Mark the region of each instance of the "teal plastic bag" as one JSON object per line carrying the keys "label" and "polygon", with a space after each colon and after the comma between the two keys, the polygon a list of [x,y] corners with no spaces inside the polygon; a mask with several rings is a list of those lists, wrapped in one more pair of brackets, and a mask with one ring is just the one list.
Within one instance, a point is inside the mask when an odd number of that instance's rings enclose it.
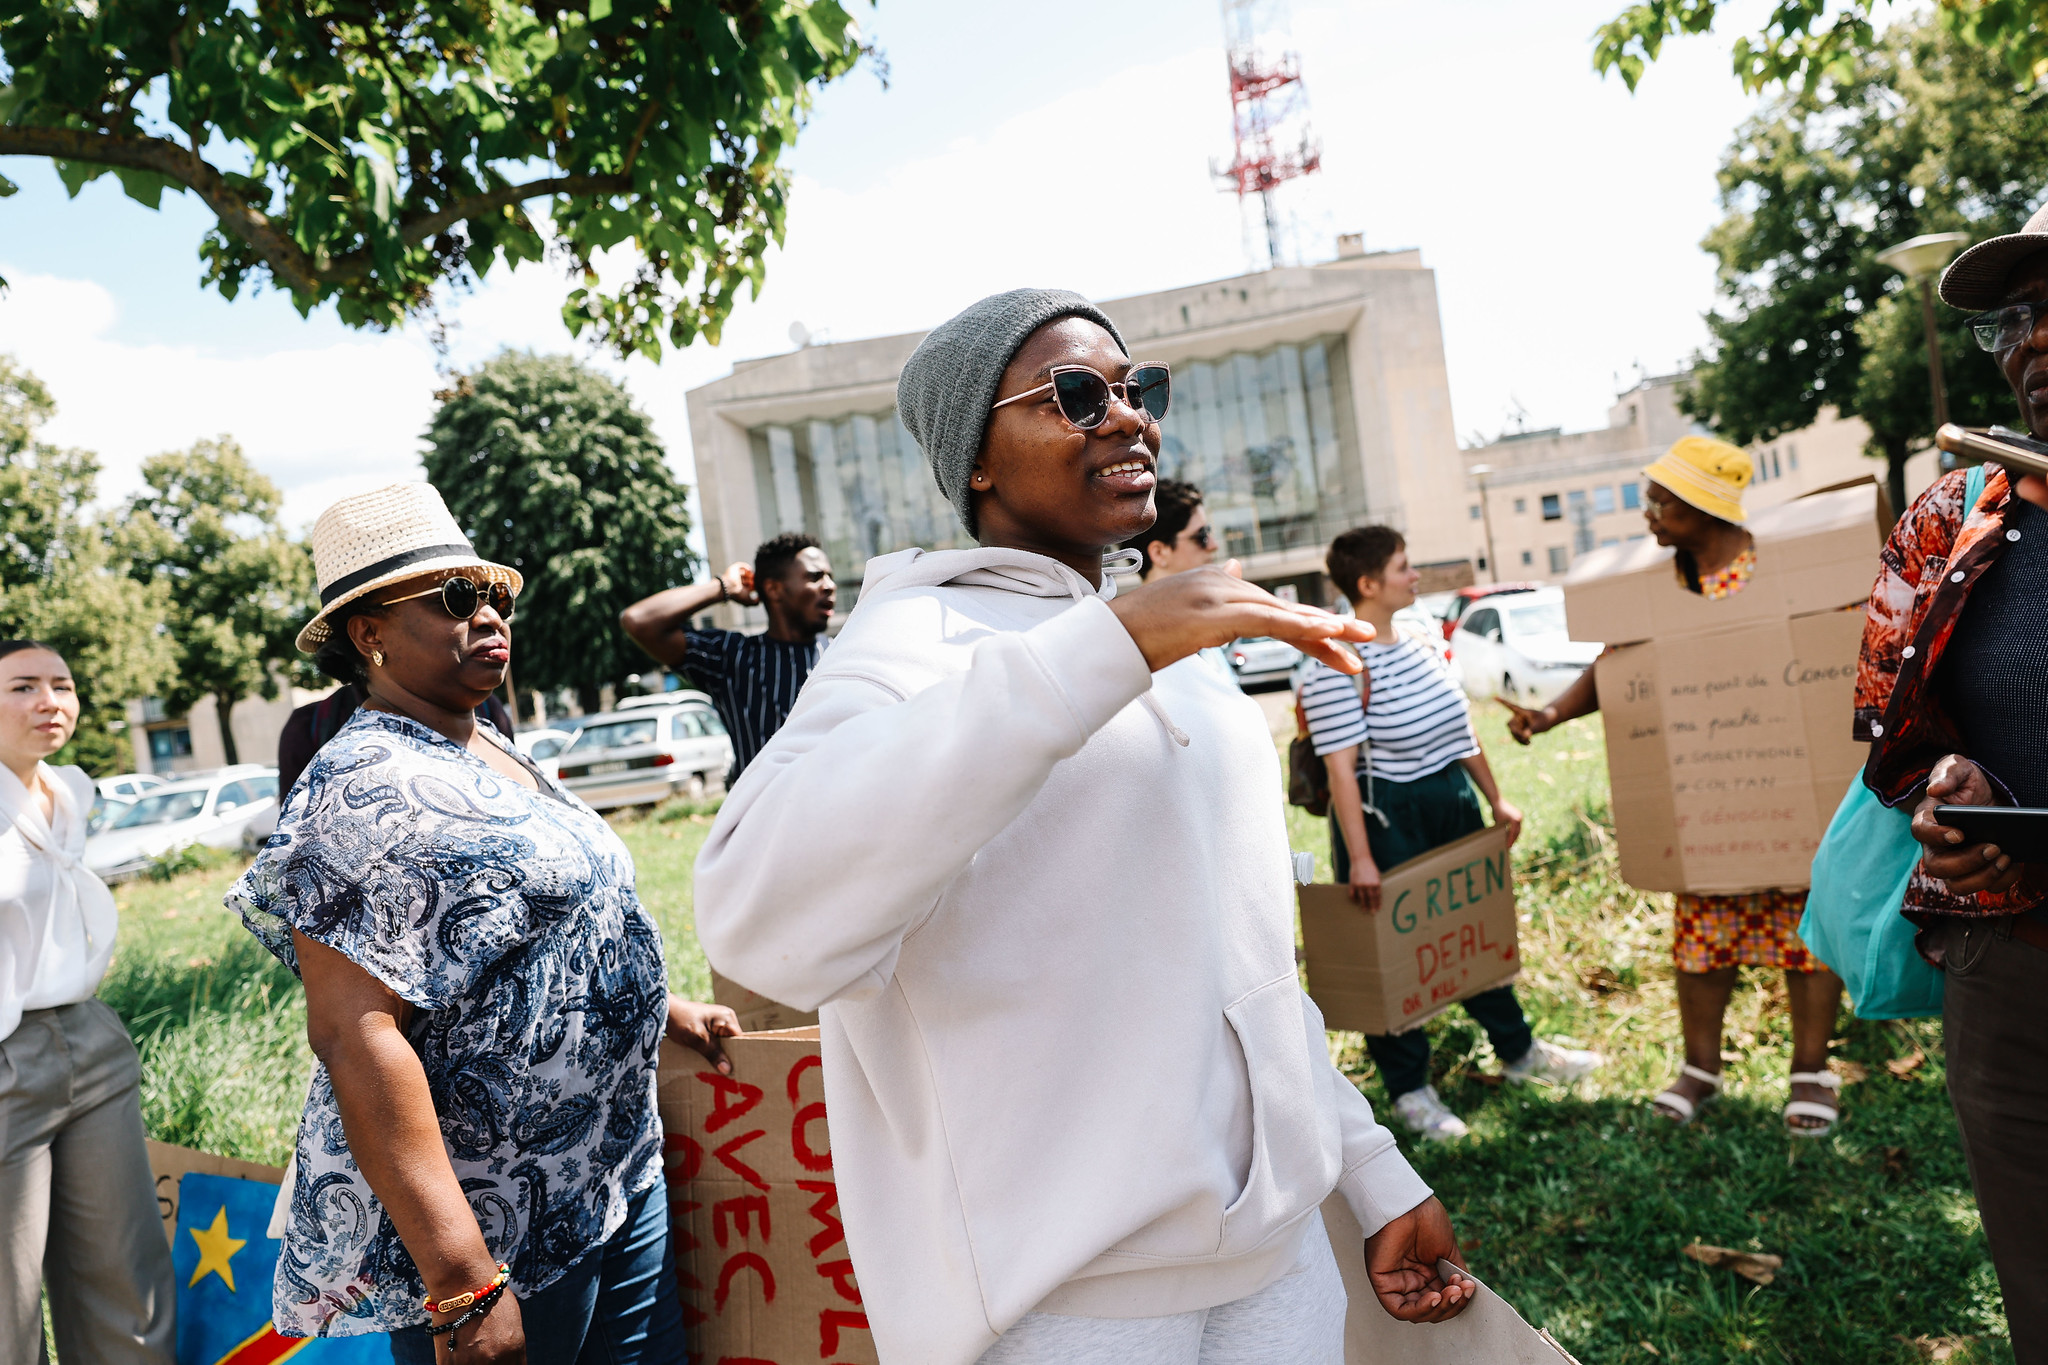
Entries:
{"label": "teal plastic bag", "polygon": [[1910,812],[1884,806],[1857,775],[1852,781],[1815,854],[1809,898],[1798,932],[1813,954],[1842,977],[1854,1012],[1864,1020],[1937,1016],[1942,1010],[1943,976],[1920,957],[1914,947],[1915,926],[1900,913],[1907,883],[1922,851],[1910,832]]}
{"label": "teal plastic bag", "polygon": [[[1811,951],[1841,977],[1858,1018],[1881,1019],[1935,1016],[1942,1012],[1943,975],[1920,957],[1914,946],[1916,927],[1900,913],[1908,881],[1922,851],[1910,832],[1911,812],[1885,806],[1857,775],[1852,781],[1816,851],[1811,874],[1811,891],[1798,932]],[[1973,509],[1986,483],[1982,465],[1968,472],[1965,506]]]}

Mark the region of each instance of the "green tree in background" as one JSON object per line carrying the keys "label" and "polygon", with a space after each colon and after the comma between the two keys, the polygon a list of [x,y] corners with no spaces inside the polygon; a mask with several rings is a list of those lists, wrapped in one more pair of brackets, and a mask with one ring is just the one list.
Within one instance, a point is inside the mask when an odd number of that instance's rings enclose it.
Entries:
{"label": "green tree in background", "polygon": [[297,629],[313,614],[315,589],[310,555],[305,546],[286,537],[278,522],[280,494],[274,483],[250,466],[237,444],[226,437],[197,443],[187,452],[156,455],[142,465],[145,490],[131,498],[117,538],[136,579],[164,590],[169,638],[175,651],[176,669],[160,692],[169,713],[185,714],[211,693],[228,763],[240,761],[230,722],[231,707],[248,696],[277,697],[283,682],[295,677],[318,683],[293,643]]}
{"label": "green tree in background", "polygon": [[[289,291],[302,312],[331,299],[347,324],[388,327],[431,305],[437,284],[481,277],[496,261],[537,260],[551,247],[581,285],[565,304],[564,321],[623,354],[716,338],[743,282],[760,288],[764,250],[782,235],[789,179],[779,159],[799,133],[815,88],[849,71],[862,53],[857,27],[834,0],[380,0],[248,4],[232,0],[13,0],[0,6],[0,154],[50,157],[71,190],[111,172],[138,201],[156,208],[165,189],[195,192],[218,220],[201,247],[207,280],[228,297],[263,280]],[[598,254],[630,242],[641,264],[619,288],[602,288],[595,269]],[[546,231],[526,210],[545,200]]]}
{"label": "green tree in background", "polygon": [[[1736,39],[1732,55],[1734,72],[1753,93],[1774,85],[1810,87],[1851,71],[1879,45],[1878,28],[1883,22],[1917,22],[1919,7],[1890,0],[1776,0],[1759,30]],[[1961,42],[1983,50],[2005,68],[2006,80],[2030,85],[2048,77],[2048,0],[1941,0],[1935,9],[1940,23]],[[1618,74],[1633,91],[1668,37],[1709,32],[1727,0],[1644,0],[1629,6],[1595,33],[1594,65],[1600,72]]]}
{"label": "green tree in background", "polygon": [[54,761],[80,764],[97,776],[127,770],[135,763],[126,734],[125,702],[158,691],[173,664],[168,641],[158,628],[166,601],[163,589],[134,581],[110,550],[102,530],[85,512],[94,495],[98,466],[87,452],[53,447],[36,439],[39,428],[55,413],[55,404],[38,379],[0,354],[0,637],[43,639],[66,657],[79,687],[82,711],[76,737]]}
{"label": "green tree in background", "polygon": [[[1726,217],[1703,243],[1718,260],[1721,303],[1708,318],[1710,352],[1697,360],[1686,408],[1731,441],[1769,440],[1810,423],[1824,405],[1863,419],[1873,430],[1867,453],[1884,458],[1893,505],[1903,510],[1905,458],[1932,435],[1933,423],[1918,291],[1874,259],[1877,251],[1922,233],[1963,231],[1978,239],[2019,229],[2048,187],[2048,102],[2015,98],[1995,55],[1932,23],[1895,29],[1844,73],[1813,90],[1779,97],[1740,130],[1719,175]],[[1970,425],[2013,420],[2013,399],[1993,365],[1975,348],[1955,311],[1942,309],[1941,341],[1951,414]]]}
{"label": "green tree in background", "polygon": [[617,627],[619,612],[643,595],[692,581],[696,562],[688,546],[687,489],[674,478],[649,422],[617,383],[572,358],[506,351],[459,381],[429,424],[425,471],[483,556],[519,568],[525,579],[514,630],[513,677],[518,689],[574,689],[586,710],[596,709],[598,688],[646,669],[646,658]]}

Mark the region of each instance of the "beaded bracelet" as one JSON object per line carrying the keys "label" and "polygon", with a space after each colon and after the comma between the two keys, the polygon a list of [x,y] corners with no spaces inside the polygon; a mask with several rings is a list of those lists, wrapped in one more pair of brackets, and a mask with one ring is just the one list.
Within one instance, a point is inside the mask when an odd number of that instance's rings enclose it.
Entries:
{"label": "beaded bracelet", "polygon": [[445,1298],[437,1304],[428,1294],[423,1300],[423,1309],[429,1313],[450,1312],[468,1307],[475,1303],[485,1294],[502,1286],[509,1278],[509,1266],[501,1262],[492,1280],[485,1285],[466,1293]]}
{"label": "beaded bracelet", "polygon": [[[486,1315],[504,1293],[506,1286],[504,1281],[500,1280],[481,1294],[469,1308],[458,1317],[444,1324],[427,1326],[425,1330],[430,1337],[449,1334]],[[451,1339],[451,1349],[455,1346]]]}

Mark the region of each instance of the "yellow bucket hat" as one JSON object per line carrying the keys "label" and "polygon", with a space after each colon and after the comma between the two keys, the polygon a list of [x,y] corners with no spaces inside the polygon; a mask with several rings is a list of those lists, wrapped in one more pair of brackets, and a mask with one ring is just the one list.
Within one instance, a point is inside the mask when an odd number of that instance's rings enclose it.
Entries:
{"label": "yellow bucket hat", "polygon": [[1749,453],[1727,442],[1709,436],[1689,435],[1674,443],[1664,455],[1642,470],[1643,476],[1658,483],[1690,506],[1724,521],[1739,524],[1747,519],[1740,499],[1754,472]]}

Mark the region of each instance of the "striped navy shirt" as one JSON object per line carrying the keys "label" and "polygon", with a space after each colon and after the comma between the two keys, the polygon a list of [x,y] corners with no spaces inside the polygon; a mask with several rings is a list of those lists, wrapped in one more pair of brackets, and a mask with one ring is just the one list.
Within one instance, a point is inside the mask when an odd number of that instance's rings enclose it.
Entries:
{"label": "striped navy shirt", "polygon": [[815,668],[829,640],[822,634],[808,645],[777,640],[765,633],[753,634],[722,630],[685,631],[686,650],[681,671],[691,684],[709,695],[732,740],[736,760],[726,782],[732,783],[783,724],[810,672]]}
{"label": "striped navy shirt", "polygon": [[1480,752],[1464,693],[1442,662],[1440,647],[1423,638],[1404,634],[1393,643],[1356,645],[1371,683],[1369,704],[1362,705],[1357,681],[1311,659],[1299,693],[1316,753],[1320,757],[1358,744],[1370,737],[1370,757],[1376,780],[1400,782],[1415,781]]}

